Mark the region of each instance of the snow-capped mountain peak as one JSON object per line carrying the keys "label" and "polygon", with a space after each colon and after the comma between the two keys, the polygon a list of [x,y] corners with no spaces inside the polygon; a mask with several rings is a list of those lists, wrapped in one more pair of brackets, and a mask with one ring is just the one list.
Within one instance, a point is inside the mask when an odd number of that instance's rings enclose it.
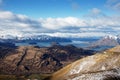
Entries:
{"label": "snow-capped mountain peak", "polygon": [[116,36],[112,35],[108,35],[103,38],[105,39],[112,39],[117,40],[119,38]]}

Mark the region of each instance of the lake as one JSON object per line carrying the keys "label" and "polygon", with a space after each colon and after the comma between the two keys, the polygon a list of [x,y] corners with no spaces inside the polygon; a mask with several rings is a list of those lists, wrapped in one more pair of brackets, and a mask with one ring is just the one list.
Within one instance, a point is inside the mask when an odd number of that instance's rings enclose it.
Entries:
{"label": "lake", "polygon": [[[69,45],[73,45],[77,47],[86,47],[91,43],[87,41],[73,41],[71,42],[59,42],[59,44],[64,46]],[[50,47],[51,46],[51,42],[36,42],[36,44],[31,44],[24,42],[20,43],[15,43],[16,46],[27,46],[32,45],[42,47]]]}

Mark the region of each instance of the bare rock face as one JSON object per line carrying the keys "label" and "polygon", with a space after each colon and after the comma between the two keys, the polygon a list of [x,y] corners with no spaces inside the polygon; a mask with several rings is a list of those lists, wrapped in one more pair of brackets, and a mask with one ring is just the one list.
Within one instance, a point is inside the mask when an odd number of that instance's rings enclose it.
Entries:
{"label": "bare rock face", "polygon": [[81,58],[88,55],[92,55],[93,53],[94,52],[90,50],[86,50],[79,48],[75,48],[77,47],[71,46],[72,45],[66,46],[54,45],[54,46],[43,48],[38,47],[34,46],[22,46],[14,48],[6,48],[8,49],[4,48],[3,50],[1,46],[0,51],[1,51],[0,55],[3,55],[0,58],[0,64],[1,62],[0,69],[0,73],[3,74],[3,73],[6,74],[22,74],[39,73],[52,73],[60,69],[69,62],[69,63]]}
{"label": "bare rock face", "polygon": [[92,56],[89,56],[85,58],[79,60],[71,64],[56,72],[49,78],[46,80],[120,80],[120,46],[117,46],[117,47],[107,50],[102,53],[96,54]]}

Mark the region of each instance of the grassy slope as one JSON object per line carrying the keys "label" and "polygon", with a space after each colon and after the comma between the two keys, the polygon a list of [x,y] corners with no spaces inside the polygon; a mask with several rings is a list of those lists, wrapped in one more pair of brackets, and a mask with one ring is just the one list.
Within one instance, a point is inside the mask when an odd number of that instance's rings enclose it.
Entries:
{"label": "grassy slope", "polygon": [[[100,71],[100,67],[102,67],[103,64],[105,64],[109,65],[105,68],[107,69],[108,69],[108,70],[113,68],[114,66],[115,65],[120,67],[120,57],[119,59],[120,55],[120,46],[117,46],[117,47],[110,49],[100,54],[97,54],[93,55],[94,59],[97,63],[91,66],[90,72],[91,71],[95,72],[93,71],[95,70],[96,71],[97,70]],[[67,78],[68,76],[66,75],[69,75],[70,70],[74,68],[76,65],[80,64],[85,60],[90,60],[88,58],[92,57],[90,56],[87,57],[82,59],[81,59],[67,66],[53,74],[53,75],[50,80],[64,80],[66,76]],[[111,60],[111,65],[110,65],[106,63],[110,62]],[[116,59],[118,59],[115,63],[114,60]],[[97,68],[96,69],[93,67],[96,67],[97,66]],[[98,66],[96,65],[100,65]],[[95,69],[92,69],[93,68]],[[83,72],[84,74],[84,71]]]}

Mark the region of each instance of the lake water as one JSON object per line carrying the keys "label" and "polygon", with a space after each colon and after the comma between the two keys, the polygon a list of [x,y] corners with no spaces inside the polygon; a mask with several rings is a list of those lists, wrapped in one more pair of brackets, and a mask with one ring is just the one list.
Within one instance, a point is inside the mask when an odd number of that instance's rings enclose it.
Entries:
{"label": "lake water", "polygon": [[[67,45],[73,45],[77,47],[87,47],[89,44],[89,42],[85,41],[73,41],[71,42],[60,42],[59,44],[64,46]],[[51,42],[37,42],[37,44],[32,44],[26,43],[22,42],[24,43],[15,43],[16,46],[27,46],[31,45],[43,47],[47,47],[51,46]]]}
{"label": "lake water", "polygon": [[[91,43],[95,41],[90,40],[92,41],[86,41],[88,40],[82,41],[78,41],[74,40],[71,42],[59,42],[59,44],[64,46],[69,45],[73,45],[80,48],[85,48],[89,46],[90,46]],[[21,43],[15,43],[16,46],[31,46],[29,45],[34,46],[45,47],[49,47],[53,44],[50,42],[38,42],[35,44],[31,44],[23,42]],[[100,51],[111,48],[112,47],[106,46],[102,46],[100,47],[92,48],[92,50]]]}
{"label": "lake water", "polygon": [[[77,47],[82,47],[80,48],[88,47],[91,43],[96,41],[100,39],[101,38],[93,37],[92,38],[90,37],[86,38],[71,38],[72,42],[59,42],[59,44],[64,46],[69,45],[73,45]],[[29,41],[28,43],[24,42],[25,43],[17,43],[14,45],[19,46],[26,46],[33,45],[43,47],[50,47],[51,46],[51,42],[36,42],[36,44],[29,44]]]}

